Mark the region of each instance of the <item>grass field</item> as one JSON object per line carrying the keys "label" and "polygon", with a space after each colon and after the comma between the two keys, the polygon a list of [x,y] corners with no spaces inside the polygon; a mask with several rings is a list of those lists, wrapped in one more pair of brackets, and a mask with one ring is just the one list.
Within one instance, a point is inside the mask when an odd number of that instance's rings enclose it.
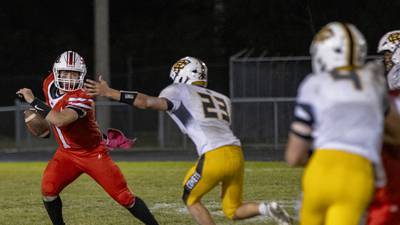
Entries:
{"label": "grass field", "polygon": [[[131,189],[146,202],[161,224],[176,225],[195,224],[186,210],[181,200],[182,189],[181,182],[185,173],[192,163],[188,162],[117,162],[126,178]],[[0,225],[42,225],[51,224],[46,213],[41,201],[40,189],[41,175],[47,163],[30,162],[26,163],[0,163]],[[121,225],[140,224],[123,208],[116,203],[87,175],[83,175],[64,190],[61,195],[63,201],[64,217],[67,225]],[[253,200],[260,201],[271,199],[280,202],[288,209],[289,213],[293,215],[300,187],[300,180],[301,170],[288,168],[284,163],[272,162],[246,162],[244,196],[245,201]],[[226,225],[231,224],[240,225],[275,224],[265,218],[260,217],[238,222],[229,221],[223,217],[219,199],[219,189],[215,189],[204,198],[204,202],[216,219],[217,224]]]}

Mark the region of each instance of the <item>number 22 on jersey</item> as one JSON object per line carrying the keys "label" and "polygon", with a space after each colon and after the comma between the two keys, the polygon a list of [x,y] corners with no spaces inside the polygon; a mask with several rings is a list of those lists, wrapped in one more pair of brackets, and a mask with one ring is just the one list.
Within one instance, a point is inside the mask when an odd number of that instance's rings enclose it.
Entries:
{"label": "number 22 on jersey", "polygon": [[226,101],[222,98],[209,94],[198,92],[199,96],[200,96],[203,108],[204,116],[206,118],[214,118],[224,120],[228,122],[229,124],[230,120],[230,117],[229,112]]}

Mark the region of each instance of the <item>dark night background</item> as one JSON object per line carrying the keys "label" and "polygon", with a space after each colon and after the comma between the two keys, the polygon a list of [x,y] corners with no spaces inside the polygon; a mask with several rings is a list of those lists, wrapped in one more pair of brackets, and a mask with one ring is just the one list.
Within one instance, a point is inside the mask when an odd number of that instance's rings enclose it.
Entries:
{"label": "dark night background", "polygon": [[[253,49],[255,57],[265,51],[267,56],[293,56],[308,55],[308,49],[312,36],[322,25],[335,20],[354,23],[364,34],[369,44],[369,54],[375,54],[376,46],[379,39],[385,32],[400,28],[399,16],[400,0],[368,1],[337,0],[333,1],[301,0],[250,0],[246,1],[236,0],[225,1],[209,0],[176,0],[116,1],[110,1],[110,41],[112,86],[122,89],[129,87],[155,95],[170,82],[168,77],[170,66],[178,59],[187,55],[195,56],[204,60],[209,68],[209,87],[228,94],[228,64],[230,56],[243,49]],[[93,1],[87,0],[54,1],[49,0],[35,1],[16,0],[2,2],[0,9],[0,64],[1,106],[12,105],[16,90],[24,86],[31,87],[39,95],[41,80],[50,69],[55,58],[64,51],[70,49],[77,51],[85,58],[89,68],[88,76],[93,78],[93,54],[94,50],[93,33]],[[131,66],[133,84],[127,85],[126,78]],[[215,10],[216,1],[224,4],[222,10]]]}

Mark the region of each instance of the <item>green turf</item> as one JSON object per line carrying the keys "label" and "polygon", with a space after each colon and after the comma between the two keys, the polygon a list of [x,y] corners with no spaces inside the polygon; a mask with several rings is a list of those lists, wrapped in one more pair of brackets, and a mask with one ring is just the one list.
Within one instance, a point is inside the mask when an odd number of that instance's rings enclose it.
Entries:
{"label": "green turf", "polygon": [[[191,167],[192,163],[188,162],[119,162],[118,164],[123,172],[131,189],[146,202],[161,224],[176,225],[195,224],[186,210],[181,200],[182,189],[181,182],[187,170]],[[0,225],[45,225],[50,223],[41,201],[40,189],[41,175],[47,163],[28,162],[30,163],[0,163]],[[67,225],[119,225],[140,224],[123,208],[116,203],[87,175],[83,175],[64,190],[61,195],[63,201],[64,217]],[[284,205],[290,213],[294,213],[293,208],[298,197],[301,170],[288,168],[284,163],[252,162],[246,162],[244,201],[254,200],[259,201],[270,199],[276,200]],[[213,214],[217,224],[253,225],[258,224],[275,224],[267,220],[259,218],[236,222],[229,221],[223,217],[219,199],[219,189],[215,189],[206,196],[203,201]]]}

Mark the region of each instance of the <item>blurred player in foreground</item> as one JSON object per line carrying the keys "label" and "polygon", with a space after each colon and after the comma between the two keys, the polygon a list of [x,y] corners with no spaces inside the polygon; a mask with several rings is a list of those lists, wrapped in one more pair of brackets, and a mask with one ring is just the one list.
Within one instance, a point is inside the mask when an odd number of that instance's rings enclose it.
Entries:
{"label": "blurred player in foreground", "polygon": [[53,70],[43,82],[43,90],[46,97],[46,103],[35,97],[30,89],[26,88],[21,89],[16,93],[24,96],[25,101],[38,111],[40,115],[51,124],[59,146],[53,158],[48,164],[43,174],[42,185],[43,202],[50,218],[54,225],[65,225],[62,214],[62,203],[59,195],[61,191],[83,173],[87,174],[91,177],[117,202],[128,209],[134,216],[147,225],[154,225],[158,224],[144,202],[139,197],[135,197],[128,188],[126,181],[117,165],[111,159],[99,128],[95,119],[95,106],[91,96],[87,95],[82,88],[86,71],[86,65],[83,59],[77,52],[67,51],[60,55],[53,66]]}
{"label": "blurred player in foreground", "polygon": [[159,97],[154,97],[133,91],[120,91],[110,88],[107,83],[100,78],[99,82],[88,80],[85,86],[89,95],[100,95],[143,109],[153,109],[167,112],[177,124],[184,133],[188,135],[195,144],[199,158],[196,164],[187,173],[183,183],[184,190],[183,195],[183,200],[194,219],[201,225],[215,225],[212,217],[201,201],[202,197],[216,186],[222,183],[222,206],[225,216],[230,219],[237,220],[244,219],[260,215],[266,215],[271,217],[281,224],[286,225],[290,224],[290,217],[276,202],[262,203],[243,203],[242,199],[244,168],[244,161],[240,142],[230,129],[231,103],[229,98],[219,93],[206,88],[207,82],[207,68],[204,62],[192,57],[185,57],[176,62],[171,69],[170,76],[173,82],[160,93]]}
{"label": "blurred player in foreground", "polygon": [[[372,198],[375,184],[382,184],[385,180],[380,178],[374,179],[374,172],[381,175],[383,171],[373,170],[381,167],[380,151],[385,115],[388,122],[398,119],[397,114],[388,104],[387,99],[383,65],[378,62],[372,62],[365,64],[367,49],[367,43],[360,31],[352,24],[334,22],[326,25],[316,34],[312,42],[310,50],[312,58],[312,74],[308,75],[299,87],[293,121],[286,151],[286,159],[289,165],[294,166],[306,165],[302,181],[303,198],[300,213],[300,225],[358,225],[362,216]],[[314,151],[308,161],[310,148]]]}
{"label": "blurred player in foreground", "polygon": [[[384,144],[382,150],[382,159],[385,170],[387,181],[385,186],[377,189],[373,200],[370,206],[368,214],[368,225],[400,225],[400,145],[395,145],[388,143],[384,140]],[[397,30],[386,33],[380,40],[377,52],[382,54],[386,72],[386,77],[389,90],[389,99],[399,112],[400,110],[400,34],[400,30]],[[400,123],[396,125],[400,127]]]}

